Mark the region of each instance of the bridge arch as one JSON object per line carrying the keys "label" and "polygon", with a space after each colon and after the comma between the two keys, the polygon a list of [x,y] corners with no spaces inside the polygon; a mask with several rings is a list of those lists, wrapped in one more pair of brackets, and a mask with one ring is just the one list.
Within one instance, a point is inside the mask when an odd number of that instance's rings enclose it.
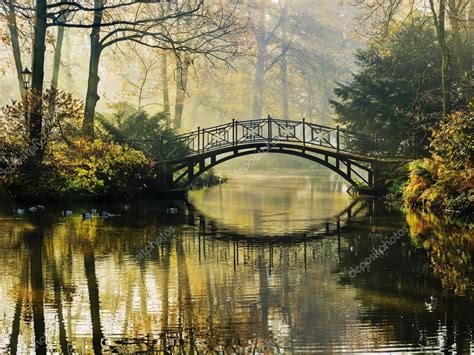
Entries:
{"label": "bridge arch", "polygon": [[263,142],[257,143],[228,147],[181,159],[164,162],[164,169],[160,169],[168,176],[164,179],[167,181],[166,191],[173,190],[186,189],[193,185],[196,179],[204,173],[220,164],[233,159],[246,156],[260,154],[282,154],[294,156],[307,159],[328,168],[343,178],[353,187],[364,184],[372,188],[373,184],[373,174],[372,167],[369,160],[362,162],[356,161],[349,156],[344,154],[331,152],[323,148],[307,147],[303,147],[297,144],[270,144]]}

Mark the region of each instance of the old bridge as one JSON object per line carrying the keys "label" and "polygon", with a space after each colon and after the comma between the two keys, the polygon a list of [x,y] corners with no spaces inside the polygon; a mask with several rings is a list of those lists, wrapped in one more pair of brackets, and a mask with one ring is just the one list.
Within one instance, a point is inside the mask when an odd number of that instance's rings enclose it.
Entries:
{"label": "old bridge", "polygon": [[383,142],[372,136],[347,131],[338,127],[330,127],[307,122],[276,119],[269,116],[269,118],[243,121],[233,120],[229,123],[207,128],[199,128],[195,131],[174,137],[170,139],[162,138],[159,144],[159,158],[157,164],[160,188],[162,192],[185,189],[192,185],[195,179],[205,172],[223,162],[235,158],[253,154],[285,154],[305,158],[331,169],[342,177],[354,188],[362,187],[369,191],[375,191],[381,187],[380,166],[388,160],[379,158]]}

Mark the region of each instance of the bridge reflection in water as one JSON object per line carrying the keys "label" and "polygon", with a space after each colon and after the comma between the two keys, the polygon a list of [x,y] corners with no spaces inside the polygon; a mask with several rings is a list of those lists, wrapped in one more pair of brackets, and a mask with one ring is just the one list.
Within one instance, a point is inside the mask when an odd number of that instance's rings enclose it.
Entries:
{"label": "bridge reflection in water", "polygon": [[[405,244],[405,248],[393,248],[372,273],[361,275],[360,284],[351,285],[346,272],[349,265],[355,265],[370,252],[376,235],[362,233],[379,227],[385,232],[399,229],[404,220],[393,218],[369,225],[365,221],[378,216],[371,202],[352,205],[337,216],[301,233],[265,239],[242,238],[190,207],[184,209],[176,202],[163,206],[149,206],[129,212],[115,219],[83,221],[77,216],[66,220],[47,216],[40,220],[3,218],[0,222],[3,278],[0,299],[0,306],[5,316],[0,320],[0,330],[4,335],[0,343],[0,352],[16,350],[20,353],[53,351],[85,354],[106,352],[193,353],[208,351],[246,353],[288,351],[369,351],[375,348],[381,351],[423,349],[427,351],[439,349],[436,339],[454,327],[463,334],[473,333],[468,323],[451,319],[443,310],[431,312],[424,307],[424,299],[442,294],[426,274],[426,256]],[[405,298],[399,295],[405,318],[391,317],[393,304],[385,301],[387,296],[404,289]],[[398,279],[395,291],[386,280],[414,270],[418,277]],[[457,346],[459,351],[469,347],[469,340],[448,338],[448,346]],[[157,245],[139,263],[134,258],[153,240]],[[377,284],[367,298],[364,283],[384,280]],[[175,230],[170,238],[155,238],[170,226]],[[457,300],[465,313],[473,311],[472,304]],[[166,214],[165,209],[178,205],[177,214]],[[410,296],[415,287],[417,298]]]}

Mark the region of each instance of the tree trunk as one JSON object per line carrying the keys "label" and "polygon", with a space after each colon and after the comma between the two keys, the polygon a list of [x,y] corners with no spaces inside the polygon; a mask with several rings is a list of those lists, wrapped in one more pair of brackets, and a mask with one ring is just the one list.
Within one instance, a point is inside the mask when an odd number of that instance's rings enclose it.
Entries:
{"label": "tree trunk", "polygon": [[445,23],[446,11],[446,0],[439,0],[439,9],[436,16],[436,11],[434,3],[434,0],[429,0],[432,11],[436,19],[436,29],[438,41],[441,52],[441,62],[442,90],[443,112],[443,117],[450,113],[451,109],[451,57],[446,35]]}
{"label": "tree trunk", "polygon": [[[51,88],[56,89],[58,88],[59,75],[63,45],[64,33],[65,28],[62,26],[58,26],[56,42],[54,55],[53,70],[51,84]],[[51,94],[49,105],[49,113],[51,117],[54,114],[56,101],[56,96]],[[64,22],[67,16],[62,14],[60,21]]]}
{"label": "tree trunk", "polygon": [[64,81],[64,85],[69,92],[74,92],[74,78],[72,74],[71,61],[71,38],[70,31],[66,31],[64,36],[62,56],[62,63],[65,71],[64,74],[68,78]]}
{"label": "tree trunk", "polygon": [[265,9],[263,6],[260,10],[259,21],[257,32],[257,59],[255,77],[254,98],[253,103],[253,107],[252,118],[256,119],[258,118],[262,118],[263,104],[264,74],[265,76],[265,66],[267,47],[266,31],[265,20]]}
{"label": "tree trunk", "polygon": [[307,97],[306,106],[306,118],[308,122],[315,123],[314,121],[315,111],[318,111],[318,107],[315,101],[315,97],[314,84],[310,77],[306,79],[308,80],[305,80],[306,86],[307,89],[305,90],[308,95]]}
{"label": "tree trunk", "polygon": [[90,310],[90,314],[92,326],[92,342],[94,354],[102,354],[102,340],[104,337],[102,329],[100,314],[100,300],[97,275],[95,264],[95,256],[92,244],[86,244],[84,252],[84,266],[87,283]]}
{"label": "tree trunk", "polygon": [[[83,135],[91,141],[94,137],[94,122],[96,105],[100,98],[98,94],[98,86],[100,79],[98,74],[100,57],[102,49],[102,46],[100,42],[100,27],[102,22],[103,10],[96,10],[94,13],[93,27],[90,35],[91,47],[89,65],[89,72],[85,106],[85,113],[83,123]],[[94,0],[94,5],[96,9],[102,6],[102,0]]]}
{"label": "tree trunk", "polygon": [[174,121],[174,127],[178,129],[182,127],[182,119],[187,87],[189,66],[190,64],[190,58],[188,53],[185,52],[184,59],[181,63],[178,63],[177,73],[176,88],[175,116]]}
{"label": "tree trunk", "polygon": [[[33,57],[32,68],[32,78],[31,89],[32,95],[36,98],[31,109],[31,116],[29,121],[30,137],[30,144],[32,149],[38,151],[42,132],[42,100],[44,76],[45,47],[47,23],[46,24],[47,8],[47,4],[46,0],[36,0],[36,11],[34,31]],[[31,155],[31,159],[37,163],[41,161],[41,153]]]}
{"label": "tree trunk", "polygon": [[31,295],[31,299],[33,315],[33,323],[35,339],[35,354],[47,354],[47,342],[45,330],[44,297],[43,259],[44,230],[41,228],[30,231],[26,232],[25,231],[24,236],[27,241],[30,258],[30,269]]}
{"label": "tree trunk", "polygon": [[15,8],[13,6],[15,5],[15,1],[11,1],[11,7],[7,6],[8,16],[8,26],[10,34],[13,57],[14,57],[16,71],[19,87],[21,97],[23,98],[25,94],[25,90],[24,85],[22,74],[23,67],[22,63],[20,46],[19,41],[18,28],[17,28]]}
{"label": "tree trunk", "polygon": [[281,91],[282,99],[283,117],[285,120],[289,120],[289,89],[288,74],[287,51],[288,42],[287,37],[288,37],[287,24],[287,20],[288,14],[289,0],[285,0],[284,8],[283,8],[281,13],[282,27],[283,36],[282,47],[282,55],[280,63],[281,79]]}
{"label": "tree trunk", "polygon": [[463,48],[461,34],[461,15],[456,4],[456,0],[449,0],[449,20],[451,25],[452,35],[452,68],[454,76],[452,77],[458,79],[462,77],[464,73],[463,58]]}
{"label": "tree trunk", "polygon": [[468,68],[468,72],[470,73],[469,78],[469,85],[467,97],[469,103],[474,101],[474,1],[472,1],[470,5],[468,16],[468,33],[467,52],[468,54],[466,67]]}
{"label": "tree trunk", "polygon": [[323,79],[322,87],[321,112],[321,118],[322,122],[330,123],[333,120],[330,116],[329,102],[331,93],[331,91],[328,86],[330,81],[325,78],[326,79]]}
{"label": "tree trunk", "polygon": [[167,55],[166,51],[162,51],[161,70],[162,83],[163,91],[163,111],[165,114],[167,119],[169,119],[170,115],[170,101],[169,94],[168,73],[168,66]]}
{"label": "tree trunk", "polygon": [[[52,88],[57,89],[58,87],[59,75],[61,60],[65,28],[62,26],[58,26],[57,33],[56,43],[55,47],[54,58],[52,78],[51,85]],[[67,16],[63,15],[59,21],[65,22]]]}

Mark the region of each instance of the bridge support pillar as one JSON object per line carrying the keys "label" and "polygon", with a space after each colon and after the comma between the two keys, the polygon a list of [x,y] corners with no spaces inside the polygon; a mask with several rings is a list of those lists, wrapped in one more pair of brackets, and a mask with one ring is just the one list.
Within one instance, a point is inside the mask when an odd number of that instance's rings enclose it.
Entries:
{"label": "bridge support pillar", "polygon": [[195,164],[191,162],[192,163],[189,163],[187,168],[188,182],[191,182],[194,178],[194,168]]}
{"label": "bridge support pillar", "polygon": [[375,195],[380,195],[386,192],[385,180],[382,173],[382,167],[383,169],[382,163],[378,162],[373,162],[371,163],[372,175],[372,186],[371,186],[373,190]]}
{"label": "bridge support pillar", "polygon": [[173,180],[173,174],[170,169],[170,167],[166,164],[158,164],[156,168],[157,172],[157,188],[158,192],[163,193],[167,192],[171,188]]}

